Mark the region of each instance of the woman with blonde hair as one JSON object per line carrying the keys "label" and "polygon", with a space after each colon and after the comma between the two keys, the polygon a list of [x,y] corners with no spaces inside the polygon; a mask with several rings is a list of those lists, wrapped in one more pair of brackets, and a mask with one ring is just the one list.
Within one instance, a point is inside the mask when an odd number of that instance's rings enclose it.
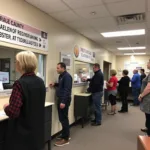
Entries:
{"label": "woman with blonde hair", "polygon": [[116,74],[117,74],[116,70],[112,69],[111,71],[110,69],[110,73],[111,77],[107,83],[106,82],[108,92],[108,96],[111,104],[111,111],[112,112],[108,113],[108,115],[112,115],[116,114],[116,101],[117,89],[117,85],[118,79],[116,78]]}
{"label": "woman with blonde hair", "polygon": [[44,145],[44,111],[45,97],[46,91],[45,86],[43,80],[35,75],[35,71],[37,67],[37,59],[34,53],[29,51],[25,51],[18,53],[16,56],[16,71],[20,73],[21,75],[20,79],[16,81],[15,82],[13,86],[12,95],[11,93],[9,104],[4,105],[4,110],[6,114],[10,119],[8,121],[8,126],[5,145],[5,150],[39,150],[43,149]]}

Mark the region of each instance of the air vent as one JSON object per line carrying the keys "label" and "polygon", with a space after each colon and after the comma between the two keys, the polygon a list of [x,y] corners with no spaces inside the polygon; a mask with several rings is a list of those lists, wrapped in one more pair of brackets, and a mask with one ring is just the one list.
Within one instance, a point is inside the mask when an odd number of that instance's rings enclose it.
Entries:
{"label": "air vent", "polygon": [[138,14],[131,14],[127,15],[119,16],[116,17],[118,24],[119,25],[127,24],[134,23],[144,22],[145,20],[145,13],[142,13]]}

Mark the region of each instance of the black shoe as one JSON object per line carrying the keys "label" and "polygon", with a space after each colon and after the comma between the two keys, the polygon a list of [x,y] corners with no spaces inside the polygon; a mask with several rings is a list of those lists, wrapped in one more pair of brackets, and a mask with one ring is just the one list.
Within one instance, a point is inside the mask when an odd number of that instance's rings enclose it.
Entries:
{"label": "black shoe", "polygon": [[141,128],[141,131],[147,133],[147,128],[143,128],[142,130]]}
{"label": "black shoe", "polygon": [[100,126],[102,124],[100,123],[93,123],[90,125],[95,126]]}
{"label": "black shoe", "polygon": [[125,113],[125,111],[123,110],[121,110],[117,112],[121,113]]}
{"label": "black shoe", "polygon": [[91,123],[96,123],[96,122],[95,118],[94,120],[91,120]]}

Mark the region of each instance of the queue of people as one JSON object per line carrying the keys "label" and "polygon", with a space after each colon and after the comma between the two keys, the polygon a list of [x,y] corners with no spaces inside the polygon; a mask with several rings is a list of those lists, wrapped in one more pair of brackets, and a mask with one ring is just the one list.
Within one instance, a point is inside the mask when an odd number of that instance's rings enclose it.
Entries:
{"label": "queue of people", "polygon": [[[6,137],[6,150],[18,150],[35,149],[39,150],[43,148],[44,144],[44,108],[45,98],[46,92],[44,83],[42,79],[36,76],[34,72],[37,66],[37,60],[35,54],[31,52],[25,51],[17,54],[16,57],[16,70],[22,75],[20,79],[15,82],[11,96],[9,104],[4,105],[4,110],[9,117],[9,118],[13,118],[12,123],[9,130],[10,131],[9,137]],[[108,82],[106,82],[109,100],[111,104],[111,110],[107,115],[116,115],[116,99],[118,91],[119,91],[122,102],[121,110],[117,111],[120,113],[124,113],[128,112],[128,103],[127,99],[130,81],[132,85],[132,90],[134,98],[134,106],[140,105],[141,110],[145,113],[146,119],[145,125],[147,134],[150,136],[150,74],[145,77],[144,71],[145,70],[141,69],[141,78],[137,70],[132,71],[134,74],[131,80],[128,76],[128,71],[124,69],[122,73],[123,77],[118,81],[116,74],[117,74],[116,70],[111,70],[110,73],[111,76]],[[69,108],[71,102],[72,84],[72,78],[70,74],[66,71],[66,65],[61,62],[57,64],[57,71],[59,75],[58,83],[50,83],[50,87],[56,89],[57,101],[57,106],[58,110],[59,120],[62,126],[62,133],[57,139],[59,140],[54,144],[57,146],[63,146],[69,144],[70,138],[71,140],[70,134],[68,114]],[[91,121],[93,126],[100,126],[102,123],[102,116],[101,105],[104,88],[104,76],[100,68],[100,65],[96,63],[93,66],[94,76],[90,79],[84,78],[81,80],[85,81],[90,82],[88,90],[92,95],[92,102],[93,102],[95,118]],[[150,62],[148,62],[147,68],[150,69]],[[39,102],[33,105],[35,100]],[[32,111],[33,107],[36,112]],[[16,129],[17,126],[20,130]],[[142,87],[140,86],[142,81]],[[119,87],[116,86],[119,84]]]}

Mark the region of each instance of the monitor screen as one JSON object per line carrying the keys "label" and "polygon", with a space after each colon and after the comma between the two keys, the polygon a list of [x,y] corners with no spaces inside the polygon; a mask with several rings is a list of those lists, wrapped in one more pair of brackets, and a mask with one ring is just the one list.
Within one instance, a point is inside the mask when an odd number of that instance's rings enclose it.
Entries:
{"label": "monitor screen", "polygon": [[9,72],[4,72],[0,71],[0,81],[2,81],[2,83],[9,83],[10,82],[9,79]]}

